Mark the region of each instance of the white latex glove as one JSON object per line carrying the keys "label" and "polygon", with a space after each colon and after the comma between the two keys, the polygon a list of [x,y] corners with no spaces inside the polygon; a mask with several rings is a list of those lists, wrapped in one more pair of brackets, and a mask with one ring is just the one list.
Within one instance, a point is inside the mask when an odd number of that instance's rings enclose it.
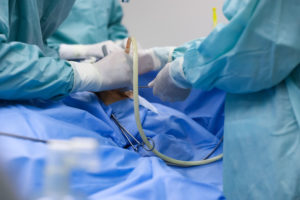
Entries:
{"label": "white latex glove", "polygon": [[122,50],[122,48],[117,44],[112,41],[108,40],[100,43],[88,45],[70,45],[64,44],[60,45],[59,52],[60,58],[68,60],[81,59],[87,59],[93,57],[97,58],[101,58],[105,57],[103,50],[103,46],[106,46],[108,53],[107,51],[108,54],[113,52]]}
{"label": "white latex glove", "polygon": [[[191,90],[187,84],[182,84],[174,79],[172,75],[172,71],[175,71],[176,69],[180,69],[181,66],[182,68],[183,59],[179,59],[166,65],[158,74],[154,80],[148,84],[148,86],[153,88],[153,93],[154,95],[159,97],[162,101],[166,101],[170,102],[181,101],[185,100],[189,95]],[[176,71],[174,76],[179,75]],[[181,79],[185,82],[182,77],[178,78]],[[174,70],[172,70],[172,68],[177,68]],[[180,76],[184,76],[182,75],[184,74],[180,74]],[[178,72],[180,73],[184,73],[182,72]]]}
{"label": "white latex glove", "polygon": [[155,47],[157,48],[144,49],[146,50],[141,50],[138,52],[139,58],[139,74],[143,74],[154,70],[159,70],[169,62],[172,60],[171,56],[174,49],[173,47]]}
{"label": "white latex glove", "polygon": [[74,74],[74,83],[73,87],[72,92],[87,91],[97,92],[101,91],[110,90],[128,87],[132,86],[132,59],[123,51],[119,51],[111,54],[107,56],[101,60],[93,64],[87,63],[70,62],[73,68]]}

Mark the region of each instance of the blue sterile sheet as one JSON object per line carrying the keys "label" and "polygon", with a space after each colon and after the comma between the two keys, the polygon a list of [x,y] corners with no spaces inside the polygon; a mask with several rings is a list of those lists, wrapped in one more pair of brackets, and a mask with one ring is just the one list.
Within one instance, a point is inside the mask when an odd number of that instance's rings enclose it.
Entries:
{"label": "blue sterile sheet", "polygon": [[[194,120],[209,131],[220,138],[223,134],[224,120],[224,105],[226,94],[225,92],[215,88],[210,91],[204,91],[200,89],[192,89],[192,90],[188,98],[184,101],[180,102],[176,102],[170,103],[161,101],[158,97],[154,96],[151,88],[143,88],[138,92],[141,96],[146,98],[148,101],[162,104],[175,109],[184,113]],[[156,71],[152,71],[139,77],[139,86],[145,86],[155,78],[158,72]]]}
{"label": "blue sterile sheet", "polygon": [[[141,148],[139,152],[135,152],[130,148],[123,148],[128,147],[128,143],[111,117],[112,112],[124,127],[139,139],[134,117],[133,106],[133,101],[129,99],[123,100],[107,106],[93,93],[85,92],[74,94],[58,102],[36,100],[32,101],[14,102],[0,101],[0,131],[41,139],[69,139],[75,137],[89,137],[94,138],[100,143],[99,156],[101,166],[98,172],[92,173],[74,173],[71,178],[71,188],[75,191],[85,193],[91,200],[108,199],[132,200],[139,199],[155,200],[159,199],[170,200],[182,199],[209,200],[224,199],[222,188],[222,160],[208,165],[189,168],[180,168],[166,165],[163,161]],[[148,137],[152,137],[156,148],[163,153],[178,159],[189,160],[203,159],[219,142],[219,138],[185,114],[160,104],[153,103],[150,107],[145,104],[140,106],[140,111],[143,127]],[[41,192],[43,187],[43,171],[45,167],[46,144],[0,136],[0,150],[3,164],[15,185],[15,190],[27,199],[34,194]],[[222,153],[222,146],[220,146],[214,155]]]}

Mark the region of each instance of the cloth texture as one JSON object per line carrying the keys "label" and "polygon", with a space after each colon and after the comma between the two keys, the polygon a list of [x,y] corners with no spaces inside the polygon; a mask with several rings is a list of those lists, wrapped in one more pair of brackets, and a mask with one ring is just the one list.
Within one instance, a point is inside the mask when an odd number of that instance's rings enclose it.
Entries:
{"label": "cloth texture", "polygon": [[58,55],[56,51],[48,47],[45,43],[46,39],[55,31],[60,24],[67,16],[74,2],[73,0],[66,1],[52,0],[54,1],[38,0],[19,1],[15,0],[4,0],[0,2],[0,64],[1,68],[0,73],[0,99],[31,99],[35,98],[52,99],[61,98],[67,95],[71,90],[73,86],[73,71],[71,66],[66,61],[58,59]]}
{"label": "cloth texture", "polygon": [[[133,103],[131,99],[126,99],[106,106],[92,93],[84,92],[74,94],[58,102],[44,101],[9,102],[1,101],[0,123],[1,131],[8,132],[41,139],[69,139],[73,137],[88,137],[95,138],[100,144],[99,157],[101,164],[99,172],[93,173],[74,173],[71,178],[71,186],[73,190],[80,191],[88,195],[90,199],[139,199],[143,198],[150,199],[183,199],[187,196],[191,199],[200,199],[207,200],[224,199],[222,191],[222,161],[203,166],[188,168],[181,168],[169,166],[149,152],[142,149],[137,153],[129,149],[121,148],[128,146],[128,142],[124,137],[116,124],[110,118],[112,112],[124,127],[139,139],[133,115]],[[159,104],[151,104],[157,108],[158,113],[154,112],[143,106],[139,106],[143,127],[147,136],[152,137],[158,150],[177,159],[194,160],[203,158],[215,147],[219,140],[216,136],[182,113],[175,110]],[[1,143],[2,161],[18,187],[18,192],[27,197],[42,190],[43,184],[43,172],[45,165],[46,148],[45,144],[37,143],[1,136]],[[223,152],[220,146],[214,155]]]}

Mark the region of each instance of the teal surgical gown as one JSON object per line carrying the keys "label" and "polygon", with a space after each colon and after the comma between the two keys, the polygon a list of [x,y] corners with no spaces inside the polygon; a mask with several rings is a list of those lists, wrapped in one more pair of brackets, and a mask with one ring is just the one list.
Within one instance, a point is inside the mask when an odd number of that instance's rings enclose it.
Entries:
{"label": "teal surgical gown", "polygon": [[126,38],[128,35],[127,29],[122,25],[123,12],[119,0],[76,0],[70,14],[67,18],[59,28],[48,41],[50,45],[61,44],[59,43],[74,44],[92,44],[108,40],[117,40]]}
{"label": "teal surgical gown", "polygon": [[57,52],[49,48],[45,43],[46,39],[56,30],[59,25],[67,16],[74,2],[73,0],[50,0],[28,0],[24,1],[14,0],[1,0],[0,3],[0,99],[25,99],[40,98],[47,99],[63,97],[69,93],[73,86],[73,71],[70,65],[66,62],[57,58]]}
{"label": "teal surgical gown", "polygon": [[300,4],[299,0],[226,0],[224,7],[224,12],[229,21],[228,25],[220,25],[206,38],[195,47],[187,50],[184,55],[183,69],[187,83],[194,87],[208,90],[215,87],[228,92],[225,109],[224,177],[224,190],[226,198],[232,200],[261,200],[270,199],[275,200],[300,199],[300,182],[300,89]]}

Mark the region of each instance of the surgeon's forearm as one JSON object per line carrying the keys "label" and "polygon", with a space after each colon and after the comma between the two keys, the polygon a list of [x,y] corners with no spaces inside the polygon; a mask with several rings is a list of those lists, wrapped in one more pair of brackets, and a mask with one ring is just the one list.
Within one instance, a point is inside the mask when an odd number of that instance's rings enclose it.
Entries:
{"label": "surgeon's forearm", "polygon": [[45,57],[37,46],[16,42],[11,42],[9,43],[0,43],[0,64],[1,68],[0,75],[0,99],[16,100],[21,99],[33,99],[37,98],[46,99],[52,99],[61,98],[67,95],[72,89],[74,76],[72,66],[63,60],[56,59],[49,57]]}
{"label": "surgeon's forearm", "polygon": [[[290,23],[296,18],[300,18],[300,14],[296,9],[292,8],[294,4],[292,0],[286,0],[282,8],[282,1],[259,1],[255,0],[247,2],[247,5],[233,10],[239,10],[229,23],[223,27],[218,27],[196,48],[192,48],[185,53],[184,59],[183,70],[187,79],[194,87],[208,90],[216,87],[231,93],[245,93],[254,92],[270,88],[276,85],[285,79],[295,68],[300,62],[300,46],[298,40],[300,33],[300,23]],[[269,13],[264,10],[273,10]]]}

